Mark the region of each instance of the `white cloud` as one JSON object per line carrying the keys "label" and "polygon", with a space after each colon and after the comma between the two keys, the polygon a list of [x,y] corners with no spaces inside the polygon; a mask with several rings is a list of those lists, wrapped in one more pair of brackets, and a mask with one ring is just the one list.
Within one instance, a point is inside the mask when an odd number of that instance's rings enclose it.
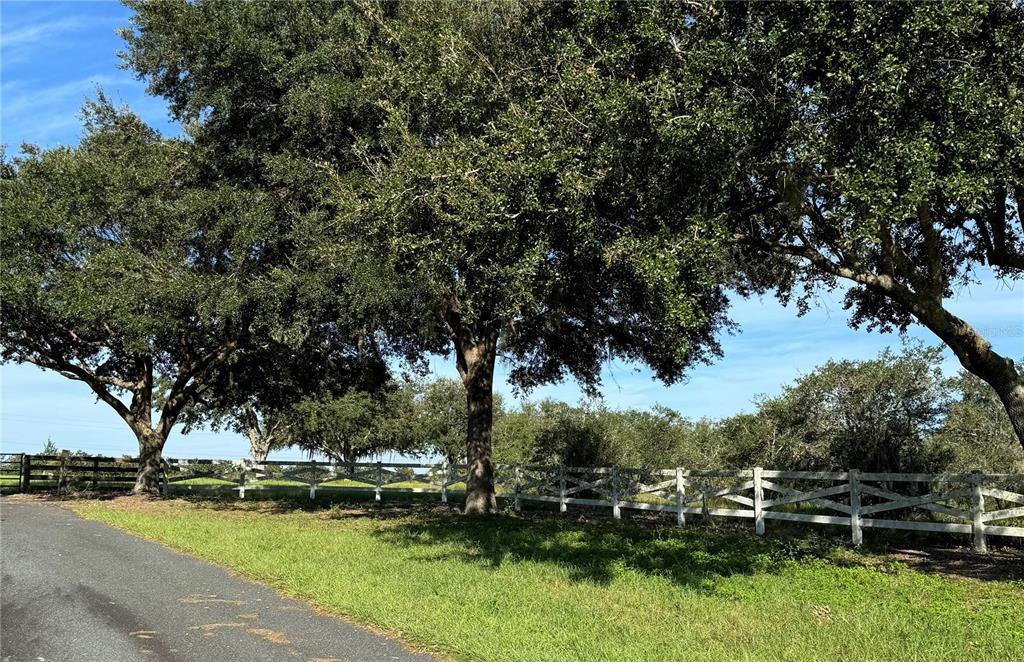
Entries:
{"label": "white cloud", "polygon": [[12,146],[28,143],[46,147],[77,142],[81,132],[81,120],[78,111],[86,100],[95,97],[97,88],[102,88],[115,103],[126,103],[147,122],[166,131],[168,123],[166,105],[162,100],[146,95],[143,84],[127,74],[114,75],[97,74],[49,86],[41,86],[35,81],[18,80],[6,81],[0,88],[0,141]]}
{"label": "white cloud", "polygon": [[[66,16],[57,18],[33,20],[9,25],[5,24],[0,35],[0,45],[4,67],[8,68],[30,62],[35,58],[46,57],[48,51],[64,46],[70,40],[70,35],[99,27],[98,21],[94,18],[90,20],[80,16]],[[103,22],[105,28],[108,22]]]}
{"label": "white cloud", "polygon": [[7,49],[29,45],[43,45],[44,40],[52,38],[61,33],[83,29],[88,24],[79,17],[68,17],[40,23],[36,23],[17,27],[0,32],[0,39],[2,39],[2,48]]}

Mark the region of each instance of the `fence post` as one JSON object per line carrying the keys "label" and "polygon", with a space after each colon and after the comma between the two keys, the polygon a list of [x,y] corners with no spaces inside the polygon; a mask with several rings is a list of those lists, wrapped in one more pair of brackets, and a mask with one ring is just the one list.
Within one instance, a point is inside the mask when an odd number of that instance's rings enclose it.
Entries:
{"label": "fence post", "polygon": [[621,512],[619,504],[619,473],[617,465],[616,467],[612,467],[611,479],[612,485],[612,503],[613,519],[621,519]]}
{"label": "fence post", "polygon": [[31,454],[23,454],[22,459],[22,470],[21,479],[19,487],[19,491],[28,493],[30,490],[31,466]]}
{"label": "fence post", "polygon": [[57,488],[57,495],[60,496],[63,486],[65,493],[67,492],[66,483],[67,483],[66,470],[66,464],[69,453],[66,449],[61,451],[58,473]]}
{"label": "fence post", "polygon": [[765,532],[765,526],[763,512],[762,467],[758,466],[753,468],[753,491],[755,522],[755,533],[760,536],[763,536]]}
{"label": "fence post", "polygon": [[315,500],[316,494],[317,474],[316,473],[316,461],[312,459],[310,463],[311,471],[311,481],[310,486],[309,497],[311,500]]}
{"label": "fence post", "polygon": [[244,500],[245,496],[246,474],[246,464],[244,460],[240,468],[239,490],[239,498]]}
{"label": "fence post", "polygon": [[686,521],[684,509],[685,505],[685,486],[683,472],[683,468],[677,467],[675,471],[676,489],[677,524],[677,526],[684,526]]}
{"label": "fence post", "polygon": [[93,470],[92,481],[91,486],[94,491],[98,489],[98,482],[99,466],[100,460],[98,456],[93,459]]}
{"label": "fence post", "polygon": [[375,482],[375,501],[380,502],[383,494],[381,492],[382,488],[382,462],[378,460],[376,465]]}
{"label": "fence post", "polygon": [[514,467],[514,510],[519,513],[521,509],[520,497],[521,491],[521,467],[517,463]]}
{"label": "fence post", "polygon": [[857,546],[861,546],[863,542],[860,511],[861,509],[861,500],[860,469],[850,469],[848,473],[850,496],[850,503],[851,511],[850,515],[851,529],[851,540],[853,545]]}
{"label": "fence post", "polygon": [[442,503],[448,503],[448,491],[449,469],[449,464],[447,458],[442,463],[442,473],[441,496]]}
{"label": "fence post", "polygon": [[986,553],[987,549],[984,520],[982,519],[985,511],[984,497],[982,491],[982,475],[980,471],[976,471],[971,474],[970,482],[972,486],[972,526],[974,549],[977,552]]}
{"label": "fence post", "polygon": [[565,468],[564,463],[559,462],[559,512],[563,513],[567,512],[566,489]]}

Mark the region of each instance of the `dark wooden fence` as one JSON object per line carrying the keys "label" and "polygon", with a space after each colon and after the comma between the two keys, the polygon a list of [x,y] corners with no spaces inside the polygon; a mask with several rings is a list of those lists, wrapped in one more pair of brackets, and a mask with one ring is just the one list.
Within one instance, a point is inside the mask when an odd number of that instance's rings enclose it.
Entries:
{"label": "dark wooden fence", "polygon": [[118,458],[64,453],[55,455],[0,454],[0,490],[6,492],[55,491],[59,493],[87,490],[108,490],[113,491],[130,490],[134,484],[137,470],[137,460],[127,457]]}

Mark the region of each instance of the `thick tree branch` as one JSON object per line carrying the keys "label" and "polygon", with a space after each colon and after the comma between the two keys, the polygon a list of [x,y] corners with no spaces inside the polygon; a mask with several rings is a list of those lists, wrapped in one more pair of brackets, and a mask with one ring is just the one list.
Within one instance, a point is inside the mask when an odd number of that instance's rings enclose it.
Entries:
{"label": "thick tree branch", "polygon": [[866,286],[896,300],[916,315],[924,313],[917,301],[917,296],[915,292],[888,274],[875,274],[853,268],[833,261],[809,245],[774,243],[745,235],[737,235],[732,236],[733,243],[743,244],[778,255],[801,258],[806,260],[817,269],[825,273],[852,281]]}
{"label": "thick tree branch", "polygon": [[1013,360],[997,353],[986,339],[968,323],[945,309],[940,302],[921,295],[888,275],[863,272],[834,262],[810,246],[774,243],[741,235],[734,235],[733,240],[774,254],[806,259],[816,270],[858,283],[889,298],[914,316],[920,323],[938,336],[954,353],[964,368],[982,378],[994,388],[1006,406],[1017,434],[1024,445],[1024,378]]}
{"label": "thick tree branch", "polygon": [[118,414],[133,430],[138,431],[139,421],[129,408],[107,389],[108,379],[101,379],[84,368],[59,357],[40,355],[35,355],[18,352],[17,357],[25,362],[58,372],[66,377],[86,383],[100,399],[114,409]]}
{"label": "thick tree branch", "polygon": [[200,395],[207,385],[202,382],[203,373],[212,367],[225,361],[238,346],[237,340],[231,340],[221,344],[217,349],[211,351],[191,365],[181,367],[177,377],[169,390],[169,394],[162,410],[157,428],[164,435],[169,434],[183,408]]}

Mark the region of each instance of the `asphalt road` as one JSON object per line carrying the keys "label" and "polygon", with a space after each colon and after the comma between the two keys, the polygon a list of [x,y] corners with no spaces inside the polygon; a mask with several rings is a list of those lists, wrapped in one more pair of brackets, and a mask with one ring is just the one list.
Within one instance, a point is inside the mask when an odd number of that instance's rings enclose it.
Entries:
{"label": "asphalt road", "polygon": [[430,656],[409,652],[399,642],[313,611],[307,604],[284,598],[265,586],[240,579],[222,568],[172,551],[97,522],[84,520],[65,508],[45,503],[15,503],[0,499],[0,658],[4,662],[32,662],[229,661],[432,660]]}

